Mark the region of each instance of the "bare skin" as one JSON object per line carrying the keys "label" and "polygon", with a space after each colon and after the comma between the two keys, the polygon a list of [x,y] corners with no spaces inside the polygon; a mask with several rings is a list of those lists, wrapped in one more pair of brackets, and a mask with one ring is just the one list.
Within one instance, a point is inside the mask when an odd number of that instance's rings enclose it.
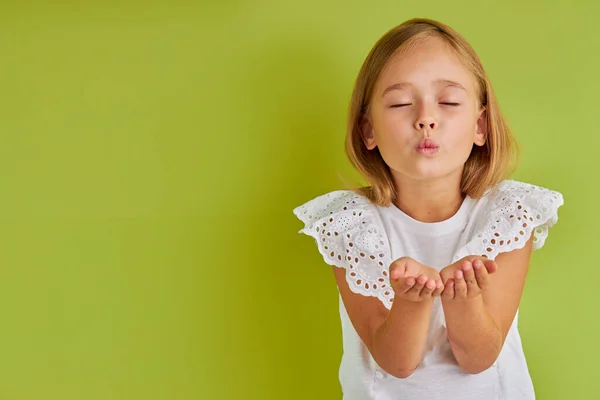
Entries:
{"label": "bare skin", "polygon": [[[362,128],[364,145],[370,150],[378,149],[391,172],[398,192],[396,206],[415,219],[424,222],[444,221],[455,214],[464,200],[460,187],[464,165],[474,146],[483,146],[487,138],[487,116],[485,106],[479,103],[478,88],[473,77],[444,41],[438,38],[431,38],[392,58],[377,81]],[[441,296],[451,347],[460,368],[469,373],[478,373],[490,367],[496,360],[518,308],[527,273],[532,245],[531,238],[522,249],[500,254],[494,261],[474,256],[465,258],[438,271],[408,258],[396,259],[389,268],[390,281],[395,293],[392,309],[387,310],[379,300],[352,292],[347,284],[344,269],[334,268],[337,285],[352,324],[378,365],[388,373],[399,378],[409,377],[421,362],[434,296]],[[435,152],[427,153],[418,148],[425,141],[433,141],[437,147]]]}
{"label": "bare skin", "polygon": [[347,284],[344,269],[334,268],[335,275],[346,310],[355,329],[379,366],[390,374],[399,378],[406,378],[412,374],[423,358],[425,339],[429,324],[433,298],[440,295],[444,309],[451,347],[460,367],[467,373],[479,373],[490,367],[497,358],[518,308],[527,270],[532,242],[531,238],[524,248],[499,255],[495,261],[473,256],[466,257],[448,266],[439,272],[410,258],[401,258],[393,262],[389,268],[390,282],[395,293],[392,309],[388,311],[379,300],[352,292]]}

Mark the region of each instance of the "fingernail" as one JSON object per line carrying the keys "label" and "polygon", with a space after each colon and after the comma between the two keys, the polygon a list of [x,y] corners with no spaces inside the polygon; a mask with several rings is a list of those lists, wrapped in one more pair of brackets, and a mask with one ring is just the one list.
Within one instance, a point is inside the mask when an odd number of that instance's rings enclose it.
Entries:
{"label": "fingernail", "polygon": [[473,265],[469,262],[467,263],[463,266],[463,270],[467,271],[471,270],[472,266]]}
{"label": "fingernail", "polygon": [[463,272],[460,270],[458,270],[456,275],[457,279],[462,279],[463,277]]}
{"label": "fingernail", "polygon": [[454,281],[452,280],[449,281],[449,285],[450,287],[454,286]]}
{"label": "fingernail", "polygon": [[476,260],[473,264],[475,269],[481,269],[483,266],[483,262],[482,264],[481,260]]}

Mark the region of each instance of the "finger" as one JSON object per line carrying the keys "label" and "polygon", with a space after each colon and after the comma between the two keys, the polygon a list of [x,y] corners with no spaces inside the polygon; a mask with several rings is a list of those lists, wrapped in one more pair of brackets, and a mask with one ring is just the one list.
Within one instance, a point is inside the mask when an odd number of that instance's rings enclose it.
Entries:
{"label": "finger", "polygon": [[492,260],[486,259],[482,261],[488,273],[491,274],[497,271],[498,267],[496,262]]}
{"label": "finger", "polygon": [[416,278],[414,277],[409,277],[404,280],[404,293],[408,293],[410,289],[412,289],[414,286],[416,282]]}
{"label": "finger", "polygon": [[467,294],[467,287],[466,283],[464,279],[464,275],[462,270],[456,270],[454,274],[454,280],[455,284],[454,286],[455,298],[466,298]]}
{"label": "finger", "polygon": [[[425,275],[421,274],[416,278],[416,282],[415,283],[406,293],[417,297],[420,293],[428,279]],[[409,278],[406,279],[410,279],[410,276]]]}
{"label": "finger", "polygon": [[450,279],[445,283],[444,288],[442,294],[441,293],[442,298],[447,299],[449,300],[454,298],[455,294],[454,289],[455,283],[453,279]]}
{"label": "finger", "polygon": [[440,296],[442,293],[444,289],[444,284],[442,280],[440,279],[439,279],[435,281],[436,287],[433,293],[432,292],[432,296]]}
{"label": "finger", "polygon": [[446,268],[440,272],[440,276],[443,284],[445,285],[448,281],[450,279],[452,279],[453,275],[453,270],[448,268]]}
{"label": "finger", "polygon": [[420,294],[421,297],[430,297],[436,288],[436,284],[434,280],[430,279],[428,279],[423,288]]}
{"label": "finger", "polygon": [[390,275],[391,279],[396,280],[397,280],[403,277],[406,269],[406,262],[394,262],[390,267]]}
{"label": "finger", "polygon": [[480,260],[476,260],[473,264],[474,269],[477,282],[479,287],[483,290],[489,286],[490,280],[488,272],[484,265],[484,263]]}
{"label": "finger", "polygon": [[481,289],[478,284],[473,267],[472,263],[469,261],[464,261],[461,266],[463,273],[467,289],[467,295],[475,295],[479,294]]}

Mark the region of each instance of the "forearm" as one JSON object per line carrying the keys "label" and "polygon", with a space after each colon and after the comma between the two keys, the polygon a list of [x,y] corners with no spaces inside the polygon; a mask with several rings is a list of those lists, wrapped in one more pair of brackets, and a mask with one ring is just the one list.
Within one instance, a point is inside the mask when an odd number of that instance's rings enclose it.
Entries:
{"label": "forearm", "polygon": [[474,374],[482,372],[490,367],[496,360],[502,347],[503,340],[501,331],[485,307],[482,296],[460,301],[446,300],[442,299],[442,303],[446,320],[449,341],[454,355],[459,365],[465,372]]}
{"label": "forearm", "polygon": [[379,366],[391,375],[401,378],[406,378],[415,370],[422,360],[429,325],[432,306],[432,299],[416,302],[401,299],[396,297],[385,321],[375,333],[372,345],[373,356]]}

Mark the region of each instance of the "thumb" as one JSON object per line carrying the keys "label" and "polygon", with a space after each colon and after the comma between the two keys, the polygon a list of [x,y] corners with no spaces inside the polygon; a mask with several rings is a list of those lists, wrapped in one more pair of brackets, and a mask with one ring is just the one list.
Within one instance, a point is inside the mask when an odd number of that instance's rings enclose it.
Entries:
{"label": "thumb", "polygon": [[401,262],[395,262],[392,266],[390,273],[390,278],[394,280],[397,280],[405,276],[407,267],[405,261]]}
{"label": "thumb", "polygon": [[394,280],[399,280],[404,274],[400,267],[399,266],[395,266],[392,270],[390,274],[391,279]]}
{"label": "thumb", "polygon": [[495,261],[487,259],[482,259],[482,263],[483,262],[485,267],[490,274],[496,272],[498,268],[497,263],[496,265]]}

